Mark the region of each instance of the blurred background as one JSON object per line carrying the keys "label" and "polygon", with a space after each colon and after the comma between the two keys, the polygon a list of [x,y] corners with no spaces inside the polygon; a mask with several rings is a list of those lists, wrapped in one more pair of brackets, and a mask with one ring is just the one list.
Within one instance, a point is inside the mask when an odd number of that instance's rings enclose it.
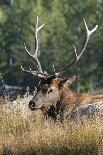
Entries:
{"label": "blurred background", "polygon": [[41,54],[39,58],[42,65],[43,69],[51,73],[54,71],[52,65],[54,64],[57,72],[60,69],[73,59],[74,55],[73,44],[75,45],[79,52],[84,40],[86,34],[83,19],[84,17],[90,30],[97,24],[99,25],[97,31],[93,34],[85,51],[79,62],[65,74],[63,76],[65,77],[75,75],[77,76],[77,80],[75,86],[78,92],[83,92],[94,91],[103,89],[103,1],[101,0],[39,0],[0,0],[0,72],[3,76],[4,82],[9,85],[25,87],[30,86],[28,87],[33,88],[38,81],[38,79],[29,74],[23,72],[20,67],[22,64],[25,69],[27,69],[30,67],[36,71],[36,66],[35,64],[25,51],[24,46],[24,41],[27,47],[32,53],[35,48],[34,34],[34,30],[37,14],[39,17],[40,25],[44,23],[45,25],[42,30],[39,34],[40,44],[40,48]]}

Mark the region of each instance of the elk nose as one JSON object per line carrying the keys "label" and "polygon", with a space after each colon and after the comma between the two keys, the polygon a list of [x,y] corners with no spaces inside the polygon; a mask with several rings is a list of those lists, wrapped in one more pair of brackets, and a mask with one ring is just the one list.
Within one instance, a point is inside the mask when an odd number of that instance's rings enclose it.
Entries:
{"label": "elk nose", "polygon": [[35,110],[35,102],[31,100],[29,103],[29,107],[31,110]]}

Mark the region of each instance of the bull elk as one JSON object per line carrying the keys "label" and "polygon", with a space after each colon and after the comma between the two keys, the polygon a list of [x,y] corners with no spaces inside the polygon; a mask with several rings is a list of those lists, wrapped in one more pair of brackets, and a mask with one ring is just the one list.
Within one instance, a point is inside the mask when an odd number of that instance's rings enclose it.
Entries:
{"label": "bull elk", "polygon": [[21,69],[25,72],[30,73],[40,78],[40,80],[39,84],[37,88],[37,93],[29,103],[29,108],[34,111],[38,109],[43,111],[43,113],[55,119],[59,118],[62,122],[64,118],[73,117],[76,115],[77,109],[81,110],[81,114],[83,110],[83,108],[85,108],[85,114],[88,108],[90,112],[87,112],[88,115],[94,113],[93,106],[94,105],[95,106],[103,102],[103,95],[88,95],[78,94],[71,91],[69,87],[75,81],[76,77],[77,76],[73,76],[68,78],[62,79],[60,76],[78,62],[83,54],[86,48],[86,47],[91,35],[95,32],[98,26],[97,24],[92,30],[89,30],[86,22],[85,19],[83,19],[86,30],[86,36],[80,52],[77,52],[76,48],[73,45],[75,55],[74,59],[64,67],[61,71],[57,72],[55,72],[55,67],[54,69],[54,73],[52,74],[50,74],[43,70],[41,66],[40,62],[38,58],[39,47],[38,36],[38,32],[43,28],[44,24],[40,26],[38,26],[38,16],[37,18],[35,32],[35,50],[34,54],[31,54],[28,50],[26,46],[27,45],[24,45],[27,53],[35,62],[37,65],[37,70],[35,71],[30,68],[30,70],[25,70],[21,65]]}

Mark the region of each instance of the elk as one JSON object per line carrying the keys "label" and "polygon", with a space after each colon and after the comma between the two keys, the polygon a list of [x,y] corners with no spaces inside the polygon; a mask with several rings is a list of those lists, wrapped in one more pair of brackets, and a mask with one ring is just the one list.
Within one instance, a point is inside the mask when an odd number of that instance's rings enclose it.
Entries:
{"label": "elk", "polygon": [[[38,32],[43,28],[44,24],[40,26],[39,27],[38,20],[38,16],[37,18],[35,32],[35,50],[34,54],[31,54],[27,48],[25,44],[24,44],[27,54],[34,60],[37,65],[37,70],[35,71],[30,68],[29,70],[24,69],[21,65],[21,68],[24,72],[31,73],[31,74],[40,78],[40,81],[37,88],[37,92],[33,98],[29,103],[29,108],[33,111],[38,110],[42,110],[43,114],[53,118],[55,121],[58,117],[59,118],[61,122],[66,118],[70,118],[75,116],[78,110],[77,109],[82,112],[81,113],[83,112],[83,109],[87,115],[92,114],[94,114],[94,109],[93,111],[94,106],[101,104],[103,101],[103,95],[88,95],[78,94],[74,92],[71,91],[70,86],[75,80],[76,78],[76,76],[69,77],[64,79],[60,77],[62,76],[61,75],[73,66],[79,61],[85,50],[90,37],[96,30],[98,26],[97,24],[92,30],[89,30],[86,22],[85,19],[83,19],[86,30],[86,36],[80,52],[77,52],[77,51],[74,45],[73,44],[74,50],[74,52],[75,56],[73,60],[64,67],[61,71],[57,72],[55,72],[55,67],[53,74],[50,74],[43,70],[38,57],[39,57],[39,49]],[[90,112],[87,112],[89,108]]]}

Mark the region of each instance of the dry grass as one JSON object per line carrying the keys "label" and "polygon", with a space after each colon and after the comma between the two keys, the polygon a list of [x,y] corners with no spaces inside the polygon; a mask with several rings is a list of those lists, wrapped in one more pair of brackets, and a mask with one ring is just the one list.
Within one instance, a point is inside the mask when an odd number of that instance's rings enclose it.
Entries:
{"label": "dry grass", "polygon": [[43,121],[41,113],[37,112],[34,117],[32,114],[27,115],[22,115],[22,111],[20,107],[19,102],[17,108],[14,109],[8,101],[4,104],[4,102],[2,99],[0,106],[0,155],[53,155],[97,155],[102,155],[103,153],[103,143],[102,139],[103,125],[103,120],[97,119],[90,120],[86,120],[82,122],[74,123],[69,123],[65,122],[63,128],[62,126],[59,122],[55,125],[51,120],[45,121]]}

